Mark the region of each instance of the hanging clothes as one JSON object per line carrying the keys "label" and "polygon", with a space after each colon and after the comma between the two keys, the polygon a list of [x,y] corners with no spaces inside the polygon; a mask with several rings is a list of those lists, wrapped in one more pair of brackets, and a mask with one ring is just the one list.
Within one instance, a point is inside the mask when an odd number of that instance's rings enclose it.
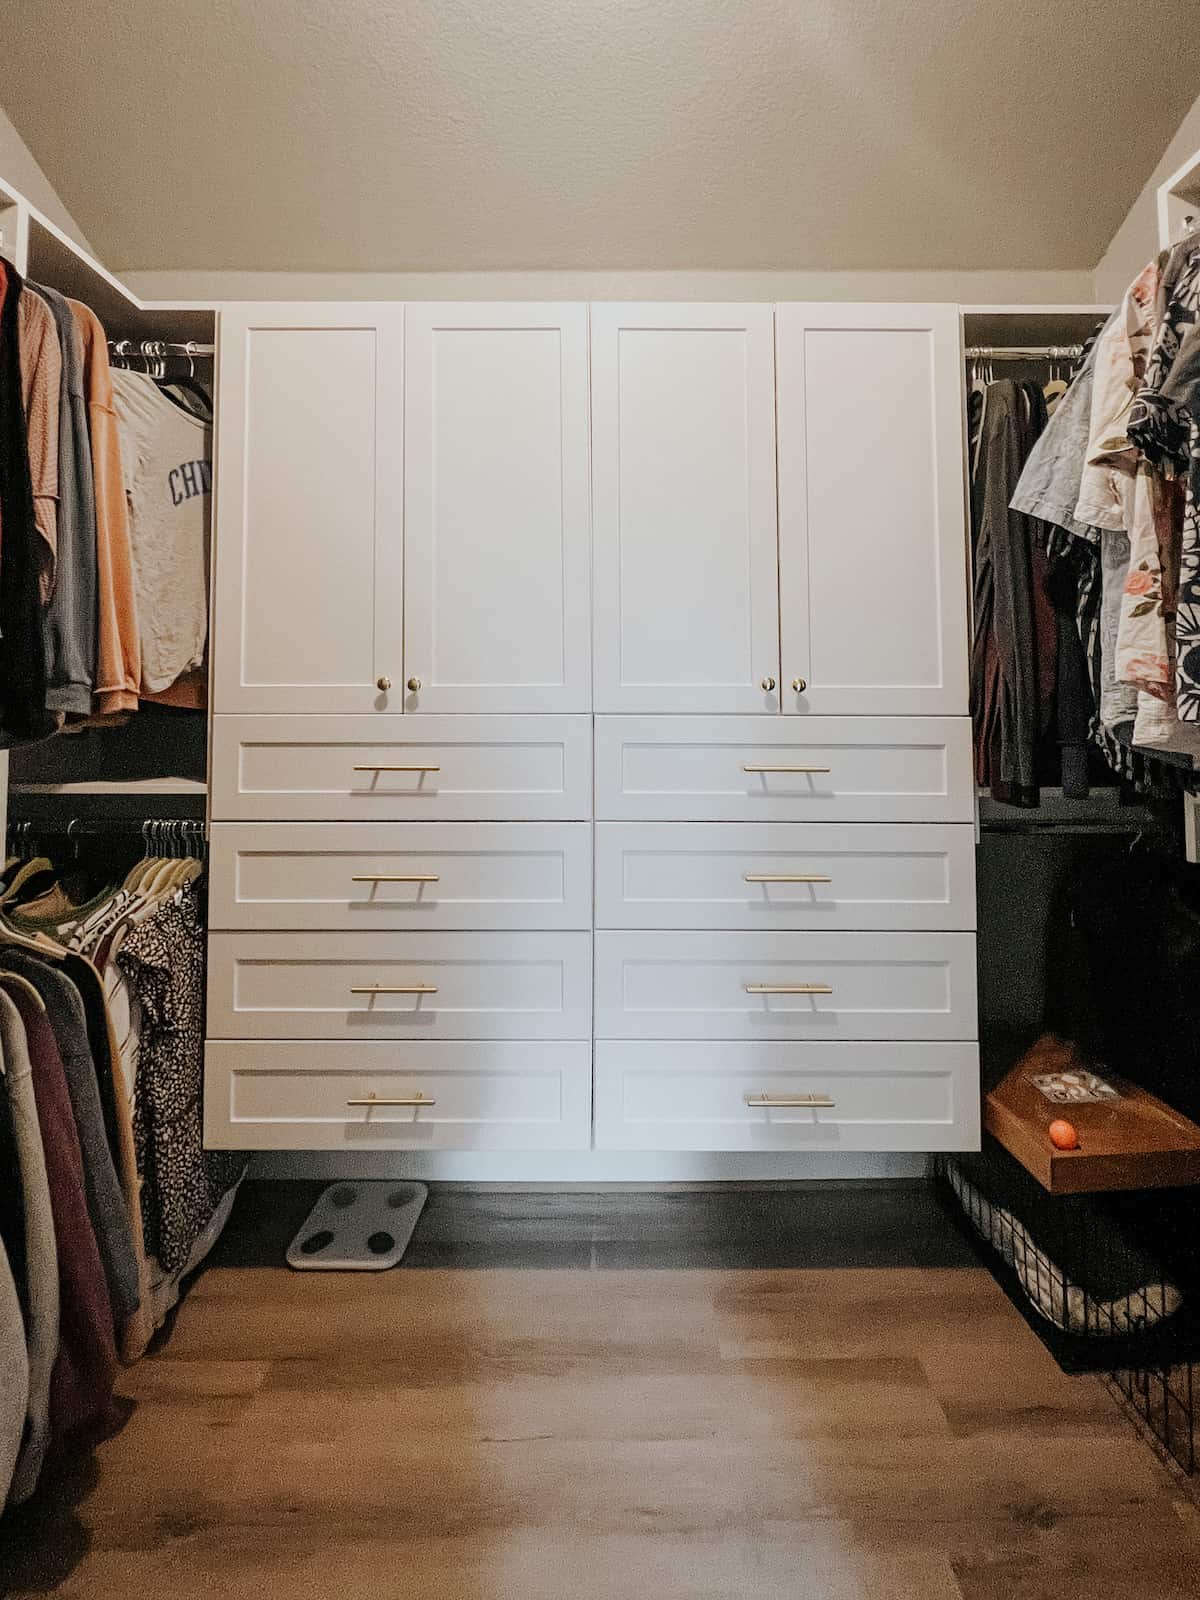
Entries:
{"label": "hanging clothes", "polygon": [[16,1284],[2,1235],[0,1235],[0,1513],[8,1497],[21,1447],[27,1414],[29,1383],[29,1366],[21,1307]]}
{"label": "hanging clothes", "polygon": [[[199,862],[184,858],[150,861],[135,870],[123,886],[84,896],[39,872],[28,881],[24,893],[41,892],[20,907],[6,906],[6,921],[26,937],[36,934],[71,943],[65,954],[53,956],[27,949],[0,948],[0,982],[5,968],[34,983],[48,1003],[64,988],[80,991],[72,1007],[72,1048],[77,1066],[86,1061],[97,1090],[74,1105],[83,1153],[103,1175],[102,1191],[88,1197],[109,1291],[117,1349],[123,1361],[135,1361],[176,1302],[184,1278],[198,1267],[221,1233],[245,1168],[245,1157],[203,1150],[203,1009],[204,933],[197,882]],[[129,1224],[106,1242],[105,1227],[116,1217]]]}
{"label": "hanging clothes", "polygon": [[1178,602],[1176,612],[1176,678],[1177,710],[1181,720],[1190,725],[1200,723],[1200,326],[1191,331],[1171,372],[1159,391],[1166,402],[1174,408],[1180,424],[1173,459],[1176,469],[1183,474],[1185,499],[1180,538],[1180,570]]}
{"label": "hanging clothes", "polygon": [[141,657],[118,419],[115,412],[112,381],[104,329],[89,308],[71,299],[68,304],[80,333],[91,440],[97,539],[98,621],[94,709],[101,716],[136,711],[141,672]]}
{"label": "hanging clothes", "polygon": [[112,373],[115,406],[121,430],[124,473],[127,490],[136,602],[142,654],[140,691],[144,695],[161,693],[204,663],[208,622],[208,557],[211,504],[211,424],[167,397],[149,375],[115,368]]}
{"label": "hanging clothes", "polygon": [[1170,251],[1162,273],[1158,327],[1141,388],[1132,409],[1129,434],[1151,464],[1178,477],[1183,485],[1184,504],[1179,517],[1177,606],[1175,613],[1175,684],[1178,716],[1190,728],[1200,721],[1200,464],[1200,350],[1200,239],[1194,234]]}
{"label": "hanging clothes", "polygon": [[60,405],[63,361],[57,329],[50,308],[27,287],[20,296],[18,311],[18,331],[23,405],[36,527],[42,543],[39,552],[39,591],[42,605],[47,603],[54,589],[58,528]]}
{"label": "hanging clothes", "polygon": [[19,310],[24,280],[8,262],[0,263],[0,546],[0,746],[43,737],[54,731],[55,719],[46,712],[46,664],[41,622],[41,577],[44,542],[38,532],[25,421],[20,357]]}
{"label": "hanging clothes", "polygon": [[58,538],[55,585],[44,618],[47,677],[46,705],[50,711],[85,717],[91,713],[97,646],[97,533],[93,466],[84,383],[83,347],[77,325],[65,298],[52,289],[34,285],[54,317],[62,355],[62,373],[59,404]]}
{"label": "hanging clothes", "polygon": [[[1012,499],[1013,508],[1047,518],[1048,585],[1062,620],[1074,582],[1076,630],[1083,648],[1093,703],[1089,738],[1115,773],[1143,795],[1163,797],[1198,785],[1188,735],[1184,735],[1174,708],[1121,679],[1117,666],[1122,613],[1146,602],[1146,594],[1127,595],[1131,545],[1125,528],[1142,464],[1130,437],[1133,367],[1146,365],[1147,290],[1156,273],[1149,268],[1132,287],[1121,306],[1088,342],[1076,374],[1031,455]],[[1169,510],[1174,491],[1146,479],[1136,490],[1165,555],[1166,615],[1173,600],[1172,542],[1179,539],[1177,513]],[[1071,722],[1071,690],[1059,708],[1060,727]],[[1162,602],[1161,583],[1154,588],[1153,610]],[[1146,575],[1135,575],[1133,589],[1145,589]],[[1174,633],[1163,622],[1170,652],[1174,650]],[[1095,384],[1097,361],[1101,362],[1100,390]]]}
{"label": "hanging clothes", "polygon": [[246,1163],[237,1153],[204,1152],[202,1114],[204,1034],[204,935],[195,886],[188,884],[153,916],[131,928],[114,959],[134,989],[142,1020],[134,1123],[141,1171],[148,1175],[149,1204],[143,1203],[143,1225],[147,1249],[168,1273],[182,1269],[225,1191],[238,1181]]}
{"label": "hanging clothes", "polygon": [[14,1273],[23,1317],[27,1396],[22,1440],[9,1491],[10,1503],[21,1503],[34,1491],[50,1438],[50,1384],[59,1343],[60,1301],[57,1245],[47,1170],[27,1046],[17,1009],[0,988],[0,1057],[5,1071],[0,1076],[0,1153],[6,1157],[2,1169],[10,1175],[8,1185],[0,1184],[0,1229]]}
{"label": "hanging clothes", "polygon": [[[47,1015],[18,989],[7,1003],[15,1007],[26,1039],[50,1193],[58,1262],[60,1315],[59,1343],[50,1382],[50,1421],[56,1438],[99,1421],[106,1413],[115,1380],[117,1362],[112,1309],[96,1239],[84,1197],[84,1161],[62,1062]],[[0,990],[0,1006],[7,999]]]}
{"label": "hanging clothes", "polygon": [[128,1213],[109,1142],[100,1096],[97,1067],[89,1047],[82,996],[69,979],[36,957],[16,949],[0,950],[0,966],[24,976],[41,995],[63,1068],[81,1149],[86,1203],[102,1262],[116,1334],[137,1309],[139,1301],[139,1280]]}
{"label": "hanging clothes", "polygon": [[1003,379],[986,386],[972,484],[972,522],[975,578],[974,599],[975,633],[971,664],[977,783],[991,788],[994,798],[1016,805],[1037,806],[1040,794],[1037,752],[1052,723],[1057,669],[1057,623],[1043,587],[1044,561],[1036,522],[1009,507],[1025,462],[1046,419],[1044,401],[1013,380]]}

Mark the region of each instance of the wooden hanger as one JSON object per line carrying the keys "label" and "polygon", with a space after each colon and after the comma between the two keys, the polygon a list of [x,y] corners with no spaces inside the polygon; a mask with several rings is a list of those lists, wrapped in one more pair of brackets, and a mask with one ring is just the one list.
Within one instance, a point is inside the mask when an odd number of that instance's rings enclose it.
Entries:
{"label": "wooden hanger", "polygon": [[24,885],[38,873],[55,870],[53,862],[41,855],[24,864],[16,874],[10,883],[6,884],[3,892],[0,896],[0,906],[9,904]]}
{"label": "wooden hanger", "polygon": [[0,970],[0,987],[14,986],[19,990],[25,992],[42,1015],[46,1014],[47,1008],[43,998],[33,983],[22,975],[10,971]]}

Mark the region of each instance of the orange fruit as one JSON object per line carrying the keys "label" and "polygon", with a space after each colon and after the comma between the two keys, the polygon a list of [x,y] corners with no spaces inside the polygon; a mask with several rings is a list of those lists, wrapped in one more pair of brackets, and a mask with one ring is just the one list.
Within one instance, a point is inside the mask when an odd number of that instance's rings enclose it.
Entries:
{"label": "orange fruit", "polygon": [[1079,1144],[1079,1137],[1076,1129],[1071,1123],[1063,1119],[1058,1119],[1050,1123],[1048,1131],[1051,1142],[1057,1149],[1066,1151],[1078,1148]]}

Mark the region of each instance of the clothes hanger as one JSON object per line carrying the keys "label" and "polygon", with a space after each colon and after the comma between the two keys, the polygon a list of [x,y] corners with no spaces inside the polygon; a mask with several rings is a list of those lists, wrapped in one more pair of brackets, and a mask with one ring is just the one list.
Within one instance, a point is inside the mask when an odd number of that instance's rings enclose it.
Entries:
{"label": "clothes hanger", "polygon": [[[202,420],[211,421],[213,413],[211,393],[195,378],[193,362],[187,376],[177,375],[155,379],[163,393],[193,415],[202,416]],[[194,409],[186,405],[182,399],[174,394],[173,390],[180,390],[185,394],[193,396],[200,404],[201,410]],[[193,359],[189,356],[190,364]]]}
{"label": "clothes hanger", "polygon": [[47,1011],[45,1001],[33,983],[22,975],[15,972],[0,970],[0,987],[14,986],[27,995],[41,1014],[45,1015]]}
{"label": "clothes hanger", "polygon": [[55,871],[54,863],[46,856],[38,856],[26,862],[15,875],[11,882],[7,883],[0,897],[0,907],[10,904],[23,886],[33,877],[40,873]]}
{"label": "clothes hanger", "polygon": [[31,937],[16,929],[10,924],[5,916],[0,911],[0,948],[7,946],[25,950],[35,954],[52,956],[58,959],[66,958],[69,952],[60,944],[41,932]]}
{"label": "clothes hanger", "polygon": [[1062,397],[1067,393],[1069,386],[1067,381],[1063,376],[1056,360],[1052,359],[1051,364],[1051,376],[1043,389],[1043,393],[1046,400],[1048,412],[1052,414],[1055,406]]}

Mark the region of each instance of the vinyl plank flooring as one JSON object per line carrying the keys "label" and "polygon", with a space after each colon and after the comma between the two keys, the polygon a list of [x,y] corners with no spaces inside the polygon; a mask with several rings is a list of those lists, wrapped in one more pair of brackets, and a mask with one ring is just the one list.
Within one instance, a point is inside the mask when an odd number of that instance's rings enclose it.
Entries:
{"label": "vinyl plank flooring", "polygon": [[437,1192],[424,1220],[421,1265],[384,1274],[289,1274],[281,1253],[313,1198],[276,1185],[247,1187],[217,1258],[190,1289],[160,1349],[120,1378],[120,1414],[94,1454],[60,1460],[35,1504],[0,1526],[0,1595],[125,1600],[129,1594],[296,1600],[607,1600],[640,1593],[662,1600],[791,1600],[809,1594],[828,1600],[1177,1600],[1200,1593],[1200,1512],[1177,1480],[1139,1440],[1097,1379],[1066,1377],[918,1187],[694,1194],[575,1195]]}

